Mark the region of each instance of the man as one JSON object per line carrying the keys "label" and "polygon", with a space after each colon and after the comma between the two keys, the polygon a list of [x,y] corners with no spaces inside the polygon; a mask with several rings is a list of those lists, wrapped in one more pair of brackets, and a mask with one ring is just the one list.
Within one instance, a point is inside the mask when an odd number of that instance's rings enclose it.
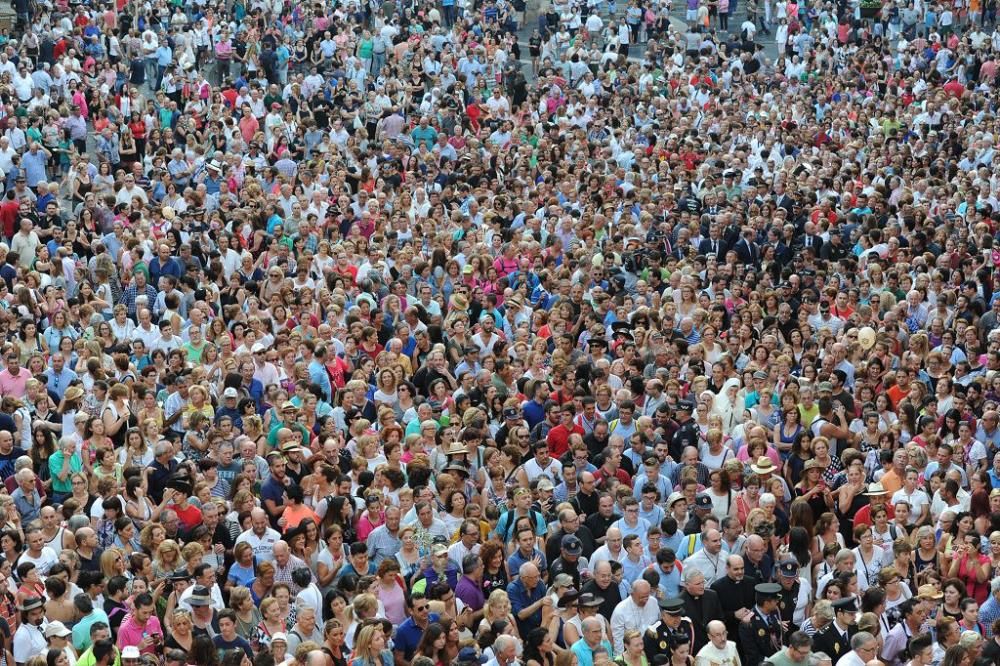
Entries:
{"label": "man", "polygon": [[[253,659],[253,653],[250,645],[244,638],[237,634],[237,619],[236,612],[229,607],[219,612],[219,633],[212,637],[213,643],[221,656],[231,650],[242,650],[248,659]],[[300,623],[303,617],[311,613],[315,618],[315,610],[311,608],[299,608],[296,625]],[[295,631],[294,627],[290,634]]]}
{"label": "man", "polygon": [[745,575],[759,582],[767,582],[772,580],[773,563],[770,556],[767,552],[767,547],[762,537],[756,534],[749,535],[745,545],[744,562],[746,570]]}
{"label": "man", "polygon": [[603,622],[595,617],[588,617],[582,621],[583,636],[571,646],[572,652],[577,656],[578,666],[594,666],[594,652],[601,648],[607,651],[609,656],[613,654],[612,647],[608,641],[602,640]]}
{"label": "man", "polygon": [[979,620],[985,629],[985,637],[989,639],[994,638],[993,625],[1000,617],[1000,578],[992,578],[990,586],[991,594],[983,603],[979,610]]}
{"label": "man", "polygon": [[[608,493],[602,492],[597,495],[597,511],[589,513],[584,523],[594,537],[595,544],[602,546],[606,544],[608,532],[612,525],[622,517],[616,513],[614,498]],[[591,490],[596,484],[596,480],[590,472],[584,472],[581,476],[581,484],[584,490]],[[598,548],[588,556],[593,564],[596,557],[596,553],[602,549]],[[582,501],[579,505],[583,509]]]}
{"label": "man", "polygon": [[796,631],[789,636],[788,646],[768,658],[764,663],[773,666],[810,666],[811,662],[810,657],[812,650],[812,640],[809,635],[801,631]]}
{"label": "man", "polygon": [[717,579],[710,584],[710,588],[718,594],[723,613],[724,627],[729,635],[738,636],[740,624],[750,618],[755,601],[754,581],[745,578],[745,566],[741,555],[731,555],[726,558],[726,575]]}
{"label": "man", "polygon": [[156,614],[152,596],[148,593],[144,593],[137,596],[134,601],[132,614],[123,620],[119,628],[117,639],[117,645],[121,650],[128,646],[136,646],[142,654],[157,655],[162,646],[164,633]]}
{"label": "man", "polygon": [[[927,618],[927,610],[924,602],[915,598],[911,598],[902,602],[898,608],[903,620],[894,624],[886,634],[881,654],[882,660],[889,666],[901,666],[906,663],[906,658],[914,656],[909,650],[910,639],[922,633],[924,623]],[[995,586],[1000,587],[995,579]]]}
{"label": "man", "polygon": [[33,526],[26,530],[25,540],[27,544],[27,549],[20,557],[17,563],[32,562],[37,568],[40,576],[46,576],[52,566],[58,562],[58,557],[54,549],[45,544],[45,536],[40,526]]}
{"label": "man", "polygon": [[520,566],[518,578],[507,585],[507,591],[518,628],[519,635],[526,636],[530,630],[541,626],[542,616],[542,606],[553,606],[552,597],[546,593],[545,586],[541,582],[539,568],[532,562],[526,562]]}
{"label": "man", "polygon": [[377,567],[384,559],[394,558],[396,553],[400,550],[402,543],[398,536],[400,526],[401,514],[399,507],[391,506],[385,509],[384,518],[385,522],[370,533],[368,537],[369,555],[372,562]]}
{"label": "man", "polygon": [[699,652],[696,658],[696,664],[709,664],[723,666],[735,666],[741,662],[737,651],[735,642],[727,640],[728,635],[725,623],[713,619],[708,626],[708,633],[710,641]]}
{"label": "man", "polygon": [[778,597],[780,586],[774,583],[759,583],[754,587],[755,595],[755,604],[749,619],[739,624],[739,636],[747,664],[760,664],[766,658],[778,652],[782,646],[783,630],[778,614]]}
{"label": "man", "polygon": [[92,599],[85,593],[78,593],[73,598],[73,604],[80,618],[74,625],[72,632],[74,648],[79,652],[84,650],[90,646],[91,634],[91,627],[95,624],[102,624],[110,627],[110,620],[103,608],[96,607]]}
{"label": "man", "polygon": [[[497,637],[492,646],[494,657],[486,663],[486,666],[516,666],[518,662],[517,656],[519,647],[518,642],[513,636],[502,634]],[[460,652],[458,664],[467,664],[471,662],[462,662],[463,653],[472,658],[471,663],[476,664],[481,664],[481,659],[473,648],[463,648]],[[473,654],[465,653],[469,649]]]}
{"label": "man", "polygon": [[474,554],[469,554],[463,559],[462,566],[463,574],[455,588],[455,595],[471,612],[468,618],[468,624],[473,627],[482,619],[485,602],[485,598],[482,586],[483,563],[479,556]]}
{"label": "man", "polygon": [[788,559],[778,564],[778,583],[781,588],[779,595],[779,613],[781,621],[784,625],[786,634],[797,630],[809,615],[811,594],[811,586],[807,579],[799,576],[799,568],[797,560]]}
{"label": "man", "polygon": [[583,549],[582,542],[574,534],[566,534],[561,539],[561,547],[559,557],[552,561],[548,569],[550,581],[560,574],[566,574],[571,577],[574,590],[581,587],[581,572],[590,570],[587,560],[582,557]]}
{"label": "man", "polygon": [[[94,652],[98,645],[105,642],[109,643],[112,636],[110,628],[106,623],[97,622],[90,626],[90,635],[91,647],[80,653],[76,663],[77,666],[95,666],[96,662]],[[120,660],[119,652],[117,647],[113,647],[114,654],[112,658],[112,663],[118,663]],[[138,650],[135,648],[135,654],[138,655]]]}
{"label": "man", "polygon": [[706,579],[702,572],[696,569],[685,567],[682,573],[682,583],[684,588],[680,596],[684,603],[686,614],[691,620],[694,631],[694,640],[693,651],[697,652],[708,642],[707,633],[707,624],[711,620],[723,617],[722,609],[716,591],[706,588]]}
{"label": "man", "polygon": [[[833,622],[815,635],[813,645],[815,650],[824,652],[832,657],[836,661],[849,652],[853,647],[850,642],[852,637],[857,633],[856,622],[857,606],[855,598],[853,596],[839,599],[833,603],[835,616]],[[871,658],[875,658],[874,653]]]}
{"label": "man", "polygon": [[565,509],[558,514],[559,522],[559,528],[555,533],[548,537],[546,544],[546,558],[550,561],[554,561],[559,555],[564,535],[574,535],[581,543],[581,554],[585,557],[590,557],[596,549],[597,545],[589,528],[581,523],[579,514],[574,509]]}
{"label": "man", "polygon": [[400,666],[408,666],[429,623],[438,621],[440,616],[429,612],[429,602],[422,593],[416,592],[408,597],[407,602],[410,612],[410,616],[398,626],[393,638],[393,643],[395,663]]}
{"label": "man", "polygon": [[[498,537],[505,543],[509,542],[514,536],[514,529],[518,519],[522,517],[530,517],[536,536],[543,536],[547,532],[544,519],[541,513],[532,509],[532,498],[531,491],[526,483],[514,491],[514,506],[506,511],[500,518],[492,535]],[[428,504],[428,511],[433,517],[433,512]],[[446,533],[442,535],[450,539],[451,535]]]}
{"label": "man", "polygon": [[684,602],[679,598],[660,598],[658,602],[659,612],[659,620],[650,625],[643,635],[644,648],[647,655],[664,654],[668,653],[671,645],[685,644],[693,645],[694,637],[694,631],[691,620],[684,615]]}
{"label": "man", "polygon": [[20,367],[20,359],[17,353],[8,353],[6,359],[6,367],[0,373],[0,391],[4,396],[9,395],[23,400],[26,393],[26,383],[34,375],[26,368]]}
{"label": "man", "polygon": [[270,476],[262,485],[260,491],[263,506],[270,519],[271,527],[275,528],[279,527],[278,522],[284,511],[286,503],[285,493],[288,486],[292,484],[292,480],[287,473],[287,462],[284,456],[279,453],[272,452],[267,455]]}
{"label": "man", "polygon": [[282,539],[280,533],[270,527],[267,514],[264,509],[258,507],[251,510],[251,529],[245,531],[237,538],[236,543],[245,542],[249,543],[253,549],[254,554],[258,561],[272,561],[274,557],[274,545]]}
{"label": "man", "polygon": [[45,601],[40,597],[26,597],[18,608],[20,616],[20,625],[14,635],[13,640],[13,654],[17,666],[23,666],[31,657],[45,653],[47,642],[44,634],[45,628]]}
{"label": "man", "polygon": [[621,593],[618,585],[614,582],[610,562],[602,561],[594,565],[592,579],[585,583],[581,589],[581,594],[588,593],[602,600],[598,613],[604,617],[610,618],[618,604],[622,601]]}
{"label": "man", "polygon": [[613,644],[615,650],[614,654],[621,654],[624,650],[624,633],[630,629],[640,630],[655,623],[658,618],[658,612],[657,605],[651,601],[651,586],[645,579],[639,579],[632,583],[630,596],[619,603],[611,616],[611,625]]}
{"label": "man", "polygon": [[722,545],[722,533],[715,529],[709,529],[702,538],[702,548],[693,555],[684,560],[685,570],[694,568],[704,574],[708,586],[725,574],[721,555]]}
{"label": "man", "polygon": [[868,632],[860,631],[851,638],[850,643],[851,651],[847,653],[835,662],[839,666],[865,666],[877,658],[878,650],[878,644],[874,635]]}

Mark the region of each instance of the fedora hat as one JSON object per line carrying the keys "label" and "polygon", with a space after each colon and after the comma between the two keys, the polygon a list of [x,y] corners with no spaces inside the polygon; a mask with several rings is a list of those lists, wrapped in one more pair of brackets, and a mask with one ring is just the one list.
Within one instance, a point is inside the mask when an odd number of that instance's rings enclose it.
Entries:
{"label": "fedora hat", "polygon": [[451,443],[445,453],[446,456],[468,454],[467,448],[460,442],[455,441]]}
{"label": "fedora hat", "polygon": [[874,482],[876,483],[869,484],[864,495],[869,496],[876,496],[889,495],[888,491],[884,489],[883,485],[879,482]]}
{"label": "fedora hat", "polygon": [[469,308],[468,299],[463,294],[453,293],[449,299],[449,309],[463,311]]}
{"label": "fedora hat", "polygon": [[760,456],[755,464],[750,465],[752,471],[758,474],[766,474],[775,472],[777,469],[772,460],[766,456]]}

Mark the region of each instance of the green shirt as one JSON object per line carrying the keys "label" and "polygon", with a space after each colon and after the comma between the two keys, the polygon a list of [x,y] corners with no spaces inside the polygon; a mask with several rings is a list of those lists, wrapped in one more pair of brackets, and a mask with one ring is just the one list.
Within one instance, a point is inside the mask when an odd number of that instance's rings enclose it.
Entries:
{"label": "green shirt", "polygon": [[49,467],[52,485],[52,491],[60,493],[70,493],[72,490],[71,477],[74,473],[82,471],[82,462],[80,456],[75,453],[71,455],[69,466],[69,473],[63,481],[58,478],[58,474],[62,471],[64,458],[64,453],[60,450],[49,457]]}

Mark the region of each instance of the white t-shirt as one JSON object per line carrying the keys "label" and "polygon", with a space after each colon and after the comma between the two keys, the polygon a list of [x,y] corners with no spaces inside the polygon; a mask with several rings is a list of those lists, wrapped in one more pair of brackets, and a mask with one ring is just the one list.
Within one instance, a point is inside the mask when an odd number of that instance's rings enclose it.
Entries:
{"label": "white t-shirt", "polygon": [[908,525],[914,525],[917,519],[922,513],[923,507],[930,504],[930,499],[925,491],[916,487],[913,493],[908,493],[904,487],[896,491],[892,496],[891,500],[893,505],[901,501],[907,502],[911,508]]}
{"label": "white t-shirt", "polygon": [[724,650],[717,649],[714,644],[710,642],[703,647],[698,653],[695,660],[695,666],[737,666],[741,663],[737,654],[735,643],[732,641],[727,641]]}
{"label": "white t-shirt", "polygon": [[274,561],[273,546],[281,539],[281,535],[275,530],[271,528],[268,528],[263,536],[258,536],[252,529],[244,532],[237,538],[236,544],[243,542],[249,543],[253,549],[254,554],[258,561]]}

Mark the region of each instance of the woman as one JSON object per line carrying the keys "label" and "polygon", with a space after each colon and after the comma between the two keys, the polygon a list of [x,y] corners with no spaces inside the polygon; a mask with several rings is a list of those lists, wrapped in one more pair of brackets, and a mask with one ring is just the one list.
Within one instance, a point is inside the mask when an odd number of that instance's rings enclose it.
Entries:
{"label": "woman", "polygon": [[[513,624],[514,620],[511,611],[512,607],[507,592],[501,589],[495,589],[489,596],[484,607],[484,614],[479,626],[479,632],[488,631],[494,622],[502,620],[507,621]],[[517,635],[516,624],[512,628],[512,634]]]}
{"label": "woman", "polygon": [[447,637],[443,626],[437,622],[431,622],[424,631],[416,650],[415,656],[428,658],[434,662],[434,666],[446,666],[450,663],[445,652]]}
{"label": "woman", "polygon": [[170,616],[169,629],[167,633],[167,638],[164,644],[167,649],[180,649],[190,653],[194,641],[193,628],[193,624],[191,613],[184,609],[176,608]]}
{"label": "woman", "polygon": [[[792,407],[783,411],[781,422],[773,428],[773,445],[786,460],[786,466],[792,465],[791,472],[797,472],[801,470],[801,464],[808,456],[808,449],[804,453],[800,438],[801,434],[806,431],[802,428],[798,407],[793,405]],[[793,461],[794,457],[799,457],[799,461]]]}
{"label": "woman", "polygon": [[554,666],[555,660],[555,650],[550,632],[547,629],[539,627],[531,630],[527,635],[524,646],[523,656],[526,666]]}
{"label": "woman", "polygon": [[903,583],[903,579],[898,569],[895,566],[891,565],[883,568],[878,575],[878,581],[879,585],[885,592],[885,605],[886,611],[901,604],[906,600],[912,597],[912,594],[908,587]]}
{"label": "woman", "polygon": [[968,596],[974,598],[980,605],[985,602],[989,594],[989,587],[988,582],[991,571],[990,557],[980,551],[981,536],[974,531],[970,531],[963,535],[963,540],[953,546],[948,569],[942,572],[952,578],[957,578],[965,584]]}
{"label": "woman", "polygon": [[153,569],[155,578],[159,579],[168,577],[181,566],[181,551],[176,541],[167,539],[162,542],[157,550],[154,554],[153,563]]}
{"label": "woman", "polygon": [[816,535],[813,546],[813,563],[819,563],[823,558],[823,553],[826,547],[830,544],[838,544],[841,549],[846,545],[840,530],[840,521],[833,512],[825,512],[820,515],[815,524],[815,531]]}
{"label": "woman", "polygon": [[941,614],[951,618],[958,622],[964,618],[961,609],[961,601],[968,596],[965,584],[961,580],[954,578],[948,578],[942,582],[943,601],[941,607]]}
{"label": "woman", "polygon": [[392,559],[385,559],[380,564],[376,573],[377,583],[372,586],[372,592],[381,602],[385,611],[385,617],[398,626],[406,617],[406,591],[405,582],[401,575],[399,563]]}
{"label": "woman", "polygon": [[509,576],[503,545],[495,540],[491,540],[481,545],[480,556],[483,563],[482,586],[484,595],[489,598],[494,590],[505,590],[509,581]]}
{"label": "woman", "polygon": [[720,521],[730,516],[736,516],[737,510],[735,498],[737,493],[731,489],[728,471],[717,469],[710,472],[710,485],[706,492],[712,500],[712,514]]}
{"label": "woman", "polygon": [[885,562],[885,550],[874,545],[874,537],[869,526],[861,524],[855,527],[853,531],[853,537],[858,546],[853,549],[855,557],[855,570],[857,574],[859,591],[863,592],[870,587],[877,584],[877,577]]}
{"label": "woman", "polygon": [[644,646],[642,633],[635,629],[629,629],[625,631],[623,639],[624,651],[614,662],[620,666],[649,666],[649,662],[644,652]]}
{"label": "woman", "polygon": [[380,624],[370,624],[362,627],[355,642],[354,651],[355,657],[351,662],[351,666],[393,666],[394,660],[391,652],[386,649],[386,638]]}
{"label": "woman", "polygon": [[[857,460],[847,469],[847,482],[838,490],[837,499],[837,510],[841,521],[842,533],[846,542],[852,547],[855,543],[853,534],[850,530],[851,518],[863,507],[869,504],[869,499],[866,495],[866,487],[863,465]],[[814,450],[818,450],[823,444],[818,437],[814,442]]]}
{"label": "woman", "polygon": [[914,567],[918,577],[926,570],[940,570],[939,563],[943,561],[943,556],[939,552],[937,546],[937,540],[934,528],[929,525],[925,525],[917,529],[915,536],[915,547],[913,555]]}
{"label": "woman", "polygon": [[237,587],[232,589],[230,593],[229,606],[236,613],[236,626],[237,634],[248,641],[252,641],[255,636],[258,626],[263,619],[262,612],[255,606],[248,587]]}
{"label": "woman", "polygon": [[761,485],[759,477],[752,473],[746,476],[743,489],[736,495],[737,519],[741,525],[746,525],[747,518],[752,510],[759,508],[759,501],[761,493]]}
{"label": "woman", "polygon": [[828,439],[822,436],[817,436],[812,438],[812,447],[813,457],[821,463],[823,470],[823,479],[829,485],[833,483],[837,474],[843,469],[841,461],[834,455],[830,451],[830,447]]}
{"label": "woman", "polygon": [[257,575],[254,579],[249,588],[256,604],[260,605],[263,599],[270,593],[275,581],[275,568],[272,562],[264,561],[257,564]]}
{"label": "woman", "polygon": [[286,618],[282,615],[279,601],[273,597],[269,597],[260,602],[260,613],[262,618],[258,624],[251,643],[257,651],[270,645],[273,638],[277,633],[285,633],[287,629]]}
{"label": "woman", "polygon": [[[322,590],[326,591],[332,588],[333,584],[341,569],[348,561],[346,547],[343,540],[343,531],[337,526],[331,526],[326,533],[326,547],[318,556],[316,569],[318,584]],[[403,548],[407,547],[402,533],[408,529],[410,533],[409,538],[413,541],[414,526],[409,526],[400,530],[400,538],[403,542]],[[400,554],[397,553],[397,561]]]}
{"label": "woman", "polygon": [[822,471],[821,464],[814,459],[806,461],[804,468],[804,474],[794,488],[795,496],[805,499],[813,511],[813,515],[818,516],[833,509],[834,505],[833,494],[822,478]]}
{"label": "woman", "polygon": [[463,490],[455,489],[448,493],[444,502],[444,511],[439,514],[439,518],[444,522],[447,529],[447,534],[454,534],[465,519],[465,511],[467,504],[466,496]]}

